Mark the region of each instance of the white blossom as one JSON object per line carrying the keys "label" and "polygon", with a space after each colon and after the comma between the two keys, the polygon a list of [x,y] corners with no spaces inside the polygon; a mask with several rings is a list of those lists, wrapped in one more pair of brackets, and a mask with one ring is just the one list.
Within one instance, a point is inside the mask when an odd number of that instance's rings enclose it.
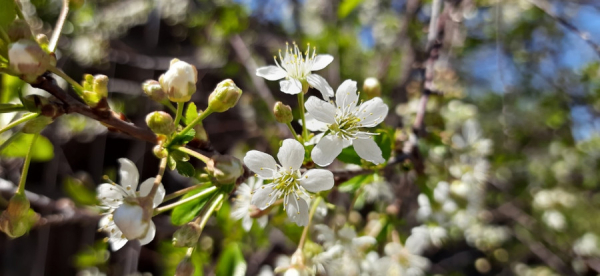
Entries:
{"label": "white blossom", "polygon": [[377,243],[374,237],[368,236],[358,236],[356,232],[353,228],[346,226],[335,232],[325,224],[314,225],[314,227],[318,234],[316,239],[324,244],[322,245],[326,250],[313,258],[313,263],[321,263],[325,268],[328,275],[339,276],[346,275],[358,275],[362,270],[361,265],[362,261],[365,257],[365,250]]}
{"label": "white blossom", "polygon": [[269,207],[278,199],[283,197],[283,201],[284,207],[290,219],[300,226],[305,226],[308,222],[308,205],[304,197],[310,198],[309,192],[317,193],[318,192],[331,189],[334,184],[333,174],[330,171],[321,169],[311,169],[302,174],[300,168],[303,162],[305,151],[303,146],[298,141],[291,139],[285,139],[282,144],[277,155],[281,165],[277,164],[273,157],[265,153],[254,150],[248,152],[244,158],[244,163],[260,178],[273,180],[272,182],[253,191],[252,204],[263,210]]}
{"label": "white blossom", "polygon": [[[155,178],[149,178],[139,185],[139,191],[137,191],[139,180],[139,173],[134,163],[127,159],[121,157],[119,174],[120,178],[120,184],[110,183],[105,183],[98,186],[97,191],[97,196],[100,202],[100,206],[104,211],[104,215],[99,222],[99,228],[104,231],[109,235],[108,240],[113,251],[118,250],[123,247],[128,240],[138,239],[143,246],[154,239],[155,231],[154,223],[150,220],[146,221],[142,219],[144,210],[136,203],[137,198],[144,197],[148,195],[154,184]],[[153,200],[153,207],[158,206],[162,201],[165,195],[164,187],[161,183]]]}
{"label": "white blossom", "polygon": [[280,49],[279,56],[280,62],[277,61],[277,57],[274,57],[276,66],[272,65],[259,68],[256,71],[256,75],[272,81],[280,80],[286,78],[280,81],[280,88],[282,92],[289,94],[298,94],[302,92],[305,84],[315,88],[321,92],[324,99],[328,99],[333,96],[333,90],[324,78],[311,72],[320,70],[324,68],[332,62],[334,58],[330,55],[324,54],[317,55],[314,47],[311,55],[310,46],[305,53],[301,52],[295,42],[292,49],[286,42],[286,50],[283,55]]}
{"label": "white blossom", "polygon": [[[251,204],[252,196],[252,191],[260,188],[263,184],[262,180],[254,177],[250,177],[246,183],[242,183],[237,189],[236,193],[237,195],[234,200],[234,204],[232,208],[231,217],[237,220],[242,220],[242,227],[248,232],[251,228],[254,220],[251,216],[252,213],[257,211],[259,209],[257,207]],[[268,216],[262,216],[256,219],[256,220],[261,228],[265,227],[268,221]]]}
{"label": "white blossom", "polygon": [[574,242],[573,247],[573,251],[578,255],[586,257],[595,257],[600,256],[600,249],[598,246],[598,236],[592,233],[586,233],[580,238]]}
{"label": "white blossom", "polygon": [[186,102],[190,100],[192,96],[196,91],[197,75],[197,69],[193,65],[177,59],[173,59],[167,72],[159,77],[159,81],[164,91],[170,100],[176,102]]}
{"label": "white blossom", "polygon": [[393,276],[397,275],[418,276],[425,275],[425,271],[430,267],[430,261],[426,258],[419,255],[418,248],[411,247],[419,245],[410,241],[412,235],[408,238],[405,246],[396,242],[387,243],[384,249],[386,256],[377,261],[377,267],[378,275]]}
{"label": "white blossom", "polygon": [[372,138],[375,134],[364,130],[364,128],[373,127],[379,124],[384,120],[388,113],[388,108],[381,98],[377,97],[365,102],[359,103],[359,97],[357,93],[357,82],[350,80],[345,80],[336,91],[336,100],[335,104],[321,100],[315,97],[310,97],[305,104],[307,110],[310,117],[315,119],[320,122],[314,125],[312,121],[307,121],[307,128],[312,131],[323,131],[326,125],[327,129],[311,152],[311,156],[314,162],[321,166],[326,166],[332,163],[335,158],[340,154],[343,148],[353,145],[354,149],[360,157],[375,164],[386,162],[382,156],[382,151]]}
{"label": "white blossom", "polygon": [[555,230],[559,231],[563,230],[566,226],[566,220],[563,214],[560,212],[556,210],[548,210],[543,213],[542,218],[543,222],[549,227]]}

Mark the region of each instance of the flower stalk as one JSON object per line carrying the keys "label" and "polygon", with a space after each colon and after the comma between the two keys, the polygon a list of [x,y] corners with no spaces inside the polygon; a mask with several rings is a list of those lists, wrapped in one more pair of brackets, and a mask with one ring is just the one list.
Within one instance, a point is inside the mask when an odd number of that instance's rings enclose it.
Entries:
{"label": "flower stalk", "polygon": [[54,66],[50,65],[49,65],[47,69],[51,72],[57,75],[65,80],[70,84],[71,84],[77,94],[81,97],[83,96],[83,92],[84,90],[83,86],[74,80],[66,74],[61,70]]}
{"label": "flower stalk", "polygon": [[182,204],[189,202],[198,198],[201,198],[210,194],[217,190],[217,187],[213,186],[213,187],[208,188],[197,194],[195,194],[189,197],[176,202],[162,207],[156,208],[153,215],[157,215],[161,213],[172,209]]}
{"label": "flower stalk", "polygon": [[202,183],[196,184],[196,185],[181,189],[170,194],[165,196],[165,197],[162,202],[166,202],[178,197],[184,195],[189,192],[203,187],[203,185],[208,183],[209,182],[204,182]]}
{"label": "flower stalk", "polygon": [[35,134],[32,140],[27,154],[24,162],[20,180],[18,186],[16,194],[24,195],[25,187],[26,180],[30,163],[32,155],[32,150],[35,143],[39,135],[40,134]]}
{"label": "flower stalk", "polygon": [[304,143],[308,141],[308,134],[306,124],[305,114],[304,103],[304,95],[307,91],[308,89],[308,85],[305,89],[304,87],[302,92],[298,94],[298,102],[300,110],[300,114],[302,123],[302,142]]}
{"label": "flower stalk", "polygon": [[312,219],[321,200],[321,197],[317,197],[314,201],[311,207],[310,211],[307,225],[304,228],[299,242],[298,249],[296,249],[300,251],[303,250],[304,245],[306,241],[307,233],[308,235],[308,230],[312,221]]}
{"label": "flower stalk", "polygon": [[147,197],[151,199],[153,199],[161,184],[162,179],[167,165],[168,156],[167,156],[163,158],[162,158],[160,163],[159,166],[159,170],[154,182],[153,186],[149,193]]}
{"label": "flower stalk", "polygon": [[208,163],[211,159],[208,157],[201,154],[197,152],[187,148],[183,146],[178,146],[173,148],[174,149],[181,152],[186,153],[204,162],[204,163]]}
{"label": "flower stalk", "polygon": [[0,134],[1,134],[14,127],[18,125],[34,119],[38,117],[39,115],[39,113],[30,113],[11,123],[5,126],[4,128],[0,129]]}
{"label": "flower stalk", "polygon": [[180,136],[184,134],[194,127],[196,125],[201,122],[213,112],[210,107],[209,105],[205,110],[188,125],[181,131],[176,135],[176,137]]}
{"label": "flower stalk", "polygon": [[177,103],[176,116],[174,120],[174,124],[176,128],[178,126],[180,121],[182,117],[184,107],[184,103],[183,102],[179,102]]}

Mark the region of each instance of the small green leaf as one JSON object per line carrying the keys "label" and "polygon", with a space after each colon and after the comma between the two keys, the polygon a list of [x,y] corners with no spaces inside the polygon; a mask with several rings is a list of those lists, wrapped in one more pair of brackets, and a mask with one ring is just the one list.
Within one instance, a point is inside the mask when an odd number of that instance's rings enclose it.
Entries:
{"label": "small green leaf", "polygon": [[[175,225],[182,225],[194,219],[198,214],[202,208],[210,199],[215,192],[208,194],[204,196],[178,206],[173,209],[171,216],[171,222]],[[188,193],[181,198],[184,199],[192,196],[203,191],[205,189],[198,189]]]}
{"label": "small green leaf", "polygon": [[176,167],[179,174],[186,177],[193,177],[195,174],[195,168],[190,163],[180,161],[182,162],[177,162],[177,163]]}
{"label": "small green leaf", "polygon": [[67,195],[71,198],[77,203],[83,205],[96,205],[97,203],[96,195],[95,191],[86,187],[81,180],[68,176],[64,181],[64,185],[63,187]]}
{"label": "small green leaf", "polygon": [[356,152],[352,146],[351,146],[344,148],[340,154],[341,155],[338,155],[337,159],[343,162],[348,164],[352,164],[361,165],[361,159]]}
{"label": "small green leaf", "polygon": [[198,112],[195,103],[191,102],[192,103],[189,103],[185,113],[185,118],[184,116],[185,122],[185,124],[188,125],[196,118],[198,117]]}
{"label": "small green leaf", "polygon": [[[15,140],[4,149],[0,152],[0,156],[9,157],[25,158],[29,150],[34,134],[20,134]],[[54,156],[54,152],[52,143],[45,137],[40,135],[36,140],[33,146],[32,151],[32,161],[43,162],[51,160]]]}
{"label": "small green leaf", "polygon": [[338,9],[338,16],[341,20],[342,19],[349,15],[362,1],[363,0],[343,0]]}
{"label": "small green leaf", "polygon": [[[6,74],[2,74],[2,93],[0,93],[0,103],[8,103],[14,99],[18,98],[20,89],[25,85],[24,81],[17,77]],[[0,14],[0,18],[2,17]]]}
{"label": "small green leaf", "polygon": [[367,175],[360,175],[356,176],[345,182],[340,185],[339,190],[343,192],[354,192],[360,188],[363,184],[372,182],[373,181],[373,177],[372,173]]}
{"label": "small green leaf", "polygon": [[173,145],[184,145],[194,139],[196,133],[194,129],[191,129],[185,133],[179,135],[174,139],[173,140]]}
{"label": "small green leaf", "polygon": [[230,242],[226,247],[219,258],[216,269],[216,276],[241,276],[246,275],[247,265],[243,255],[238,244],[234,242]]}
{"label": "small green leaf", "polygon": [[173,157],[173,156],[170,155],[167,160],[167,165],[170,170],[174,170],[176,168],[177,162]]}
{"label": "small green leaf", "polygon": [[15,19],[16,15],[16,8],[15,1],[13,0],[0,0],[0,12],[0,28],[3,28],[6,32],[7,28],[6,27],[12,23]]}

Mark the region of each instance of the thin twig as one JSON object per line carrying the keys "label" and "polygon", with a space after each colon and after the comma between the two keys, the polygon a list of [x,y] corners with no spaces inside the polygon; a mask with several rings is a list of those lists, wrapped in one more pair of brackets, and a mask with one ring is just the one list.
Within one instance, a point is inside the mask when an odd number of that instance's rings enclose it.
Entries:
{"label": "thin twig", "polygon": [[69,0],[63,0],[61,11],[55,27],[53,31],[51,39],[48,48],[50,52],[54,52],[56,50],[56,46],[61,33],[65,21],[69,10]]}

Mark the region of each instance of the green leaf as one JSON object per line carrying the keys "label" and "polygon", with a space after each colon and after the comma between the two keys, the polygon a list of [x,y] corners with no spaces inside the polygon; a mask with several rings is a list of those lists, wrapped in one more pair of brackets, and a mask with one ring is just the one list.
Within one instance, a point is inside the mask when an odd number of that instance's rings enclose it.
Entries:
{"label": "green leaf", "polygon": [[380,134],[375,136],[374,135],[374,140],[379,147],[382,151],[382,155],[383,157],[386,161],[390,158],[392,150],[393,145],[392,142],[392,136],[389,132],[384,129],[382,129],[375,131]]}
{"label": "green leaf", "polygon": [[198,117],[198,112],[195,103],[191,102],[192,103],[189,103],[185,113],[184,121],[186,125],[189,125],[194,119]]}
{"label": "green leaf", "polygon": [[87,188],[81,180],[68,176],[64,181],[64,185],[63,187],[67,195],[71,198],[77,203],[83,205],[95,205],[98,203],[96,198],[96,194],[94,190]]}
{"label": "green leaf", "polygon": [[356,152],[352,146],[343,149],[339,156],[338,154],[337,159],[343,162],[348,164],[352,164],[361,165],[361,159]]}
{"label": "green leaf", "polygon": [[13,0],[0,0],[0,12],[0,28],[3,28],[6,32],[7,28],[6,27],[13,22],[16,16],[16,8],[15,1]]}
{"label": "green leaf", "polygon": [[216,276],[242,276],[246,274],[247,266],[243,255],[238,244],[234,242],[232,242],[227,245],[225,249],[221,254],[218,262],[216,268]]}
{"label": "green leaf", "polygon": [[195,174],[195,170],[194,166],[187,162],[177,162],[177,163],[176,167],[179,174],[186,177],[193,177]]}
{"label": "green leaf", "polygon": [[[21,88],[25,85],[25,82],[20,79],[20,78],[6,74],[2,74],[2,93],[0,93],[0,103],[7,103],[14,99],[18,98],[19,92]],[[0,0],[0,2],[2,1],[4,0]],[[0,18],[2,17],[0,14]]]}
{"label": "green leaf", "polygon": [[342,19],[349,15],[362,1],[363,0],[343,0],[338,9],[338,16],[341,20]]}
{"label": "green leaf", "polygon": [[[8,157],[25,158],[29,150],[34,134],[20,134],[15,140],[4,149],[0,152],[0,156]],[[32,150],[32,161],[43,162],[51,160],[54,156],[54,152],[52,143],[45,137],[40,135],[36,140]]]}
{"label": "green leaf", "polygon": [[175,138],[173,140],[173,145],[184,145],[194,139],[196,133],[194,129],[191,129],[185,133],[179,135]]}
{"label": "green leaf", "polygon": [[177,162],[173,157],[173,156],[170,155],[167,159],[167,165],[170,170],[174,170],[176,168]]}
{"label": "green leaf", "polygon": [[[208,202],[214,193],[214,192],[180,205],[174,208],[171,215],[171,222],[175,225],[182,225],[194,219],[198,214],[201,210],[204,205]],[[184,199],[192,196],[203,191],[205,189],[198,189],[188,193],[181,198]]]}
{"label": "green leaf", "polygon": [[365,175],[359,175],[354,177],[347,181],[342,183],[339,188],[340,191],[345,192],[354,192],[360,188],[363,184],[372,182],[373,180],[373,174],[369,174]]}

